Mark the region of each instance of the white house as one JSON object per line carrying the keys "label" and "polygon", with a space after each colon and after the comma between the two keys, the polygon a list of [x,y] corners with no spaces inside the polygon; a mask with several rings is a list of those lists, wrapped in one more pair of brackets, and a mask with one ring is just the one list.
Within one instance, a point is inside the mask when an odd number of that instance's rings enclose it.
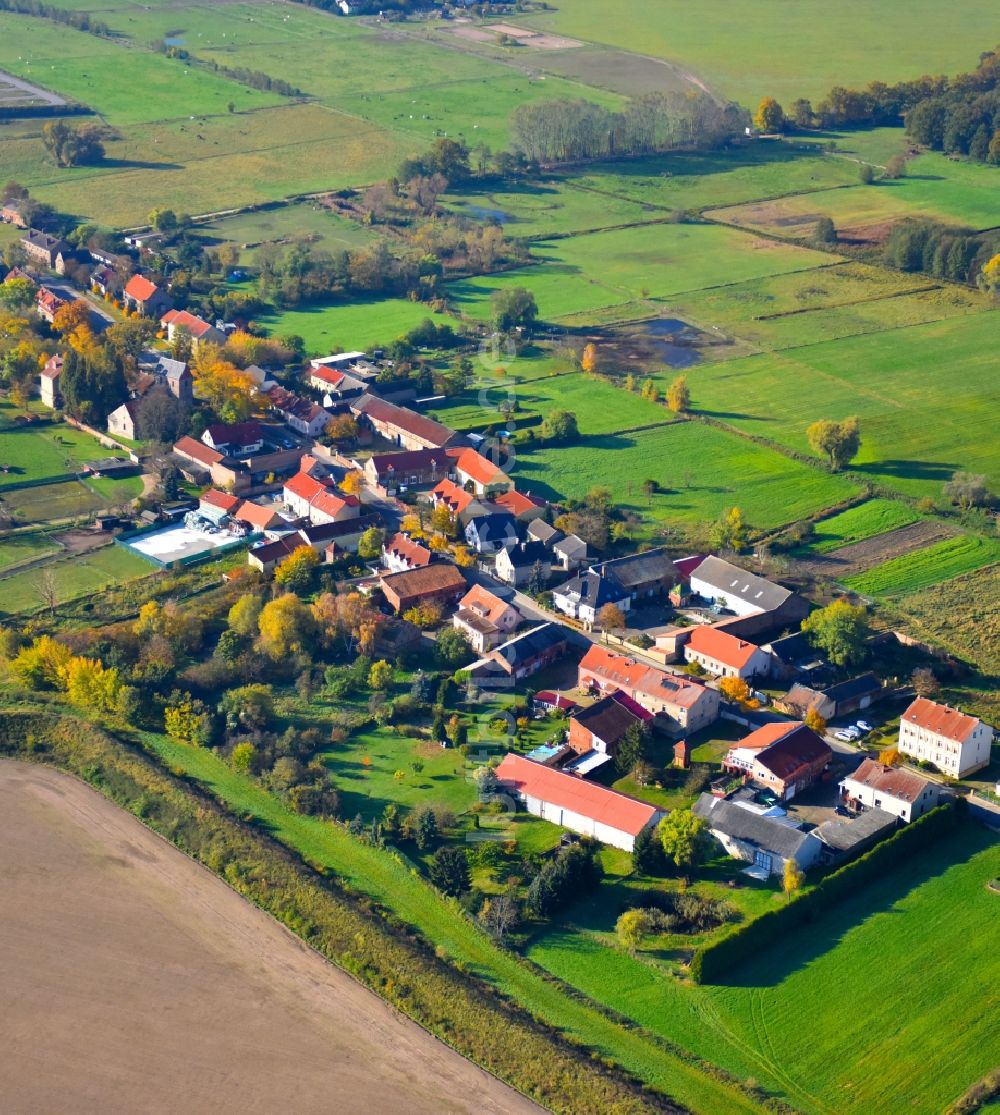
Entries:
{"label": "white house", "polygon": [[458,610],[452,619],[453,626],[464,634],[475,651],[481,655],[499,644],[517,627],[521,617],[517,608],[479,585],[474,585],[459,602]]}
{"label": "white house", "polygon": [[900,752],[918,760],[930,762],[944,774],[961,779],[989,764],[994,733],[992,728],[977,718],[924,698],[917,698],[901,716],[898,748]]}
{"label": "white house", "polygon": [[736,677],[747,680],[766,675],[770,672],[770,655],[758,646],[713,627],[694,627],[684,648],[684,659],[690,663],[696,663],[717,677]]}
{"label": "white house", "polygon": [[40,372],[39,383],[39,391],[42,403],[50,409],[56,409],[62,405],[62,399],[59,390],[59,379],[62,373],[64,365],[64,357],[58,353],[48,359]]}
{"label": "white house", "polygon": [[792,591],[751,573],[715,556],[705,557],[690,574],[690,591],[710,602],[718,603],[737,616],[743,617],[765,613],[778,612],[792,624],[795,619],[801,620],[808,612],[808,605]]}
{"label": "white house", "polygon": [[495,771],[501,785],[523,803],[529,813],[607,844],[629,851],[633,849],[636,837],[642,832],[657,825],[666,812],[651,805],[573,775],[550,768],[514,753],[508,753]]}
{"label": "white house", "polygon": [[631,594],[611,574],[604,576],[592,568],[581,572],[553,590],[553,605],[555,609],[565,615],[583,622],[588,628],[597,623],[602,608],[608,604],[615,604],[623,613],[631,609]]}
{"label": "white house", "polygon": [[130,440],[135,440],[137,436],[138,405],[136,400],[130,400],[109,413],[106,422],[108,433],[114,436],[123,437]]}
{"label": "white house", "polygon": [[392,572],[400,572],[429,565],[433,556],[431,551],[413,540],[405,533],[399,532],[384,542],[382,550],[382,560],[383,566]]}
{"label": "white house", "polygon": [[940,794],[938,786],[913,772],[899,767],[887,767],[873,759],[865,759],[854,773],[839,783],[841,795],[848,807],[856,811],[879,809],[898,817],[908,823],[937,806]]}

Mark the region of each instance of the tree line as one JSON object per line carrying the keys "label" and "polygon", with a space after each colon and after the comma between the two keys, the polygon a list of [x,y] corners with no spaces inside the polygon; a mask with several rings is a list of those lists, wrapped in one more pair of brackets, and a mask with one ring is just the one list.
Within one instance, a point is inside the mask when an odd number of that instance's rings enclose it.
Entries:
{"label": "tree line", "polygon": [[93,18],[87,11],[75,11],[63,9],[39,0],[0,0],[0,10],[45,19],[65,25],[77,30],[103,37],[111,37],[111,31],[107,24],[100,20]]}
{"label": "tree line", "polygon": [[975,283],[998,248],[998,236],[918,218],[912,218],[897,222],[890,231],[882,250],[883,261],[890,266],[906,272],[923,272],[939,278],[961,283]]}
{"label": "tree line", "polygon": [[568,162],[585,158],[603,158],[654,153],[681,148],[711,148],[721,146],[744,133],[751,120],[745,109],[733,103],[720,104],[707,94],[656,93],[633,98],[619,112],[585,100],[549,100],[519,105],[511,114],[511,128],[514,147],[533,162]]}
{"label": "tree line", "polygon": [[[296,97],[302,95],[302,91],[283,79],[274,78],[262,71],[246,67],[228,67],[216,61],[195,56],[184,48],[158,43],[158,48],[169,57],[178,59],[187,63],[196,64],[246,86],[262,91],[273,92],[284,97]],[[230,105],[230,111],[234,111],[234,106]]]}

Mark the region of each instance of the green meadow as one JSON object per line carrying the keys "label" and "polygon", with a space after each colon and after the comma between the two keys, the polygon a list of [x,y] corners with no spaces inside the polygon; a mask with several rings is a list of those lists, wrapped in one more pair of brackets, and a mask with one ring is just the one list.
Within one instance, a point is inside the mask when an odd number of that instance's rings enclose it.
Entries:
{"label": "green meadow", "polygon": [[920,516],[904,504],[885,499],[875,498],[818,521],[815,525],[815,532],[809,548],[821,553],[828,553],[841,547],[895,530],[919,520]]}
{"label": "green meadow", "polygon": [[[778,527],[838,503],[858,491],[849,480],[819,471],[727,432],[692,421],[635,433],[583,435],[575,444],[528,449],[518,445],[514,478],[519,486],[550,498],[583,497],[593,486],[611,487],[616,504],[655,521],[703,522],[716,519],[726,507],[740,506],[748,523],[762,529]],[[641,488],[646,479],[656,480],[660,490],[648,498]]]}
{"label": "green meadow", "polygon": [[57,603],[62,604],[81,597],[94,595],[113,585],[152,573],[154,569],[150,563],[132,552],[114,545],[81,555],[55,560],[40,568],[13,574],[0,582],[0,594],[4,600],[3,609],[11,613],[25,613],[37,611],[47,604],[42,589],[43,579],[52,578],[55,584]]}
{"label": "green meadow", "polygon": [[77,473],[83,463],[109,457],[123,458],[125,453],[107,450],[91,436],[66,425],[36,430],[27,429],[0,431],[0,467],[7,471],[0,473],[0,493],[4,490],[5,485],[71,475]]}
{"label": "green meadow", "polygon": [[[299,203],[252,211],[215,219],[197,226],[198,233],[211,241],[228,241],[238,246],[305,241],[317,250],[329,252],[348,251],[367,245],[374,239],[373,232],[332,212],[317,201],[305,201]],[[251,261],[255,246],[249,249]]]}
{"label": "green meadow", "polygon": [[553,931],[529,948],[529,958],[599,1002],[744,1079],[751,1076],[801,1112],[818,1115],[883,1111],[939,1112],[996,1063],[994,1015],[1000,1003],[995,987],[1000,972],[992,935],[998,899],[985,885],[1000,872],[1000,845],[993,834],[970,823],[892,871],[749,960],[727,986],[690,986],[663,972],[654,955],[633,957],[614,947],[607,932]]}
{"label": "green meadow", "polygon": [[397,339],[428,318],[440,324],[450,324],[449,318],[434,313],[425,304],[391,298],[326,306],[318,305],[292,310],[278,310],[258,315],[257,320],[272,336],[297,335],[303,338],[308,354],[322,354],[368,348]]}
{"label": "green meadow", "polygon": [[997,411],[999,387],[993,350],[999,318],[995,311],[950,318],[939,322],[879,332],[725,362],[698,365],[688,370],[694,408],[756,435],[764,436],[799,451],[810,452],[805,428],[818,418],[840,419],[852,415],[860,416],[862,433],[861,451],[851,467],[872,480],[914,496],[940,497],[941,485],[958,469],[986,474],[995,484],[1000,475],[1000,459],[993,439],[985,435],[984,416]]}
{"label": "green meadow", "polygon": [[912,593],[960,575],[1000,561],[1000,542],[976,536],[964,535],[944,540],[902,556],[891,559],[861,573],[845,578],[845,583],[858,593],[875,596],[895,596]]}

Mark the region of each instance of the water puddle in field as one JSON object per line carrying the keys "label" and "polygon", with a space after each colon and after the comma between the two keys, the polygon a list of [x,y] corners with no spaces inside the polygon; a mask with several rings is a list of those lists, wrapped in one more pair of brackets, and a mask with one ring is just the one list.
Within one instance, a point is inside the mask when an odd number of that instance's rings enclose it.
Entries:
{"label": "water puddle in field", "polygon": [[701,356],[697,346],[703,341],[703,333],[680,319],[660,318],[640,323],[627,339],[633,342],[640,342],[653,353],[656,359],[672,368],[685,369],[701,361]]}
{"label": "water puddle in field", "polygon": [[164,44],[169,47],[183,46],[185,42],[184,38],[180,36],[171,36],[164,39]]}
{"label": "water puddle in field", "polygon": [[515,219],[513,215],[502,210],[474,204],[468,202],[463,204],[462,209],[463,214],[477,220],[486,221],[493,221],[500,224],[511,222]]}

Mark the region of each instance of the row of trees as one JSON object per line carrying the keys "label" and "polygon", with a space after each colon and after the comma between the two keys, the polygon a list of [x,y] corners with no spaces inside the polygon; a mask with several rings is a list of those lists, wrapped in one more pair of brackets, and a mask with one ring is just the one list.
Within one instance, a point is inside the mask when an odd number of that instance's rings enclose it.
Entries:
{"label": "row of trees", "polygon": [[940,278],[962,283],[978,283],[989,289],[995,285],[991,268],[1000,239],[993,235],[917,218],[910,218],[895,223],[883,247],[882,254],[884,262],[890,266],[906,272],[924,272]]}
{"label": "row of trees", "polygon": [[744,132],[750,121],[745,110],[734,104],[720,104],[707,93],[665,93],[648,94],[632,100],[619,112],[585,100],[548,100],[521,104],[511,115],[511,129],[514,147],[530,160],[539,163],[572,161],[588,158],[643,154],[683,148],[709,149],[724,145]]}

